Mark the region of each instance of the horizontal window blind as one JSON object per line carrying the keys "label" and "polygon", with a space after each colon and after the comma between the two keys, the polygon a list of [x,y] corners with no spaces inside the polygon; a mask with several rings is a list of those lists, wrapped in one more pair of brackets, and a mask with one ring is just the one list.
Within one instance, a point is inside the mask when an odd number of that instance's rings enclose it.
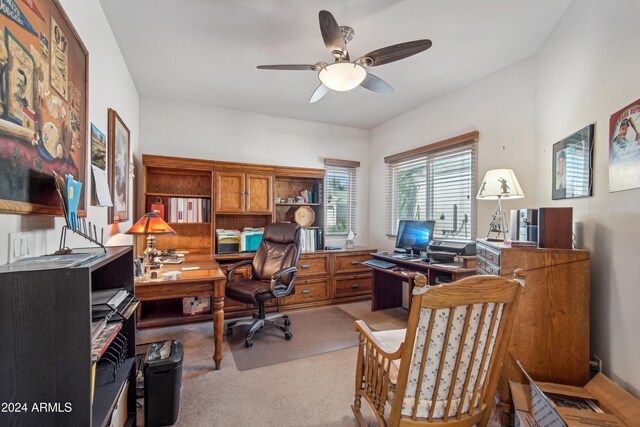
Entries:
{"label": "horizontal window blind", "polygon": [[477,184],[477,174],[476,141],[469,142],[425,153],[409,159],[396,161],[388,164],[387,177],[387,229],[390,236],[396,235],[399,220],[405,219],[418,220],[435,219],[435,237],[453,237],[469,239],[476,235],[475,225],[476,207],[474,195]]}
{"label": "horizontal window blind", "polygon": [[357,217],[356,209],[357,173],[356,167],[344,167],[330,165],[326,167],[325,182],[325,233],[328,235],[345,235],[350,231],[356,232],[357,225],[356,221]]}

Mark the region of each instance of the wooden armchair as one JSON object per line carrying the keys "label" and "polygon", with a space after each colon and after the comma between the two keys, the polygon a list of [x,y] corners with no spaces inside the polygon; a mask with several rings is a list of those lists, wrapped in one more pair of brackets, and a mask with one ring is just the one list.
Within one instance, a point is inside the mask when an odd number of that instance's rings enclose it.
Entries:
{"label": "wooden armchair", "polygon": [[[522,280],[509,280],[495,276],[473,276],[445,285],[429,287],[425,276],[416,276],[407,329],[391,331],[372,332],[363,321],[356,321],[354,327],[359,333],[359,347],[356,366],[355,399],[352,408],[358,422],[362,427],[367,425],[360,410],[362,396],[371,405],[380,426],[486,426],[490,417],[503,360],[508,348],[524,274],[519,270],[514,274]],[[385,405],[388,401],[391,408],[388,423],[384,417]]]}

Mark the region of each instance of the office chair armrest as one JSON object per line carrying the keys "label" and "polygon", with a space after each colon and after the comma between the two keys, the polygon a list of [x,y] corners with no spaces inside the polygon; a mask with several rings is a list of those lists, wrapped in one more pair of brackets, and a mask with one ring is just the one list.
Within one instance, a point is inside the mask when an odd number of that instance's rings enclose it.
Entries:
{"label": "office chair armrest", "polygon": [[[297,271],[297,267],[293,266],[281,270],[277,272],[271,277],[270,290],[272,294],[276,297],[283,297],[289,294],[291,290],[295,285],[295,274]],[[282,277],[289,274],[294,274],[293,278],[285,290],[280,290],[276,289],[276,285],[284,285],[281,281]]]}
{"label": "office chair armrest", "polygon": [[227,279],[228,281],[232,281],[235,270],[243,266],[248,265],[252,263],[252,260],[245,260],[229,265],[227,268]]}
{"label": "office chair armrest", "polygon": [[370,329],[363,320],[356,320],[354,323],[354,330],[360,334],[359,342],[363,344],[368,341],[374,349],[375,348],[380,356],[386,359],[395,360],[401,358],[404,347],[404,341],[395,351],[391,351],[373,335]]}

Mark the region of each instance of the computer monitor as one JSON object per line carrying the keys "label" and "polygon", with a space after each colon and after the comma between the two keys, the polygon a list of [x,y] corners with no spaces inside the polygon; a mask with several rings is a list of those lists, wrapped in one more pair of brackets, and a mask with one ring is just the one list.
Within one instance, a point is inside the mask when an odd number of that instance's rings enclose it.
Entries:
{"label": "computer monitor", "polygon": [[428,248],[429,244],[432,239],[435,225],[435,221],[431,220],[420,221],[414,220],[400,220],[399,222],[396,242],[395,247],[404,249],[411,248],[414,254],[419,254],[420,251],[424,251]]}

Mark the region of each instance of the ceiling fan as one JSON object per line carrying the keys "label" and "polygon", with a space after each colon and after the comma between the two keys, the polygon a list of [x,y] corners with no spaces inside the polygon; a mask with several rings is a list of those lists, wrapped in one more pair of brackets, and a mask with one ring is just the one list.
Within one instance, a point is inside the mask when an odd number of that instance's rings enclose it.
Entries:
{"label": "ceiling fan", "polygon": [[382,65],[406,58],[426,50],[432,46],[432,41],[425,39],[412,41],[389,46],[372,51],[351,62],[346,45],[354,37],[354,30],[350,27],[338,25],[333,15],[327,11],[323,10],[319,12],[320,28],[325,45],[334,57],[336,62],[330,64],[319,62],[309,65],[294,64],[278,65],[263,65],[257,66],[258,69],[281,70],[309,70],[318,72],[318,78],[322,82],[312,95],[309,102],[314,103],[318,101],[331,90],[342,91],[348,91],[360,86],[377,93],[386,94],[393,92],[393,88],[383,80],[367,71],[369,67]]}

